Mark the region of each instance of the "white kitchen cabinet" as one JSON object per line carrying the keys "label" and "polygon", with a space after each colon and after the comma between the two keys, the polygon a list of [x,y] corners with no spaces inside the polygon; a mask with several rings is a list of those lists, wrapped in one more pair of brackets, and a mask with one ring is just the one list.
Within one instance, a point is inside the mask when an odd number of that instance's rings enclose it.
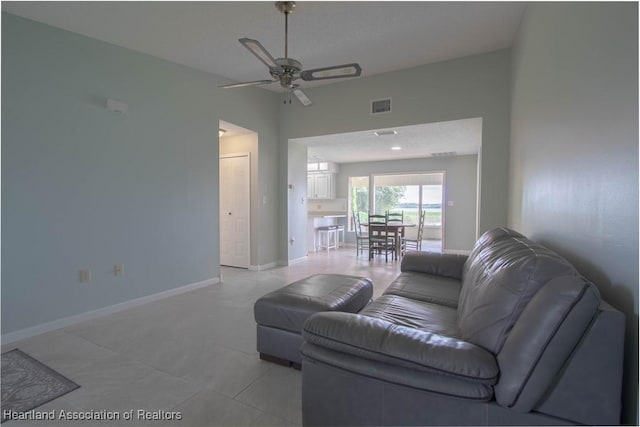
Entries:
{"label": "white kitchen cabinet", "polygon": [[335,198],[335,178],[334,174],[328,173],[308,173],[307,196],[308,199],[331,199]]}
{"label": "white kitchen cabinet", "polygon": [[335,199],[336,190],[336,178],[338,170],[338,164],[330,162],[309,162],[307,165],[308,174],[307,193],[307,199]]}

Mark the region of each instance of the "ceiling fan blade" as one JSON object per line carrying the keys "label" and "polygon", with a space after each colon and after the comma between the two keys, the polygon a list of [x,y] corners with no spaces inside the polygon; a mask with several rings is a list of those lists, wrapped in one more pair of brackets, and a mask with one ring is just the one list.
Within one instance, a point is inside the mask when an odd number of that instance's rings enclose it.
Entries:
{"label": "ceiling fan blade", "polygon": [[256,40],[246,38],[242,38],[238,40],[252,53],[259,59],[268,67],[271,69],[282,69],[275,61],[271,54]]}
{"label": "ceiling fan blade", "polygon": [[259,80],[257,81],[243,82],[225,85],[219,86],[219,88],[225,88],[223,89],[251,86],[255,86],[273,83],[278,81],[276,80]]}
{"label": "ceiling fan blade", "polygon": [[302,105],[306,107],[311,105],[313,103],[303,90],[298,87],[294,87],[290,90],[296,97]]}
{"label": "ceiling fan blade", "polygon": [[352,63],[336,66],[326,67],[303,71],[300,75],[302,79],[306,81],[319,80],[360,76],[361,72],[361,67],[356,63]]}

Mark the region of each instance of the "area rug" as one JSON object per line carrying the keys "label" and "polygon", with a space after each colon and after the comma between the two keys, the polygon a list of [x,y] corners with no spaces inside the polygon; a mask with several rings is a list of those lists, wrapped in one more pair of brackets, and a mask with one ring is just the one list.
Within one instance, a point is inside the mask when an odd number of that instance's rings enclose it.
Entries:
{"label": "area rug", "polygon": [[7,412],[20,413],[29,411],[72,391],[78,388],[77,384],[18,349],[14,349],[1,355],[1,391],[2,423],[7,419]]}

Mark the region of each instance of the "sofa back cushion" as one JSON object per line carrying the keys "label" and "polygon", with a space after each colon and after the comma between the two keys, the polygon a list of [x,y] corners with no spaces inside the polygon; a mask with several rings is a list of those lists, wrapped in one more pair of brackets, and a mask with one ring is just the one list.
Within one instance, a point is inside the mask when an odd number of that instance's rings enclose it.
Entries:
{"label": "sofa back cushion", "polygon": [[483,347],[497,355],[500,351],[506,338],[526,306],[541,287],[557,276],[578,276],[577,272],[571,264],[554,252],[529,240],[518,233],[507,229],[491,230],[488,236],[483,235],[465,264],[463,271],[463,283],[458,308],[458,321],[462,339]]}
{"label": "sofa back cushion", "polygon": [[[559,276],[551,281],[540,290],[529,303],[514,326],[497,358],[501,374],[499,382],[495,387],[496,400],[500,405],[521,412],[528,412],[534,409],[551,386],[558,378],[563,368],[589,329],[593,320],[598,313],[601,302],[600,296],[596,287],[582,278],[574,276]],[[591,375],[588,371],[583,375]]]}
{"label": "sofa back cushion", "polygon": [[505,227],[499,227],[489,230],[482,234],[476,242],[472,251],[469,256],[469,258],[474,258],[483,250],[492,244],[500,240],[509,238],[514,237],[526,238],[527,237],[518,232],[509,228]]}

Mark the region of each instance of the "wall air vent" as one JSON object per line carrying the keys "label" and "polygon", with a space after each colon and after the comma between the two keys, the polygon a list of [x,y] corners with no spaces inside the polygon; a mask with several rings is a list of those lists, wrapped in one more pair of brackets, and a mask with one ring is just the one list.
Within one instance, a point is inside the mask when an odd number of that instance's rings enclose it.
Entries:
{"label": "wall air vent", "polygon": [[432,157],[442,157],[455,156],[457,153],[455,151],[452,151],[448,152],[444,152],[430,153]]}
{"label": "wall air vent", "polygon": [[387,99],[372,100],[371,103],[371,115],[387,113],[391,112],[391,98],[385,98]]}

